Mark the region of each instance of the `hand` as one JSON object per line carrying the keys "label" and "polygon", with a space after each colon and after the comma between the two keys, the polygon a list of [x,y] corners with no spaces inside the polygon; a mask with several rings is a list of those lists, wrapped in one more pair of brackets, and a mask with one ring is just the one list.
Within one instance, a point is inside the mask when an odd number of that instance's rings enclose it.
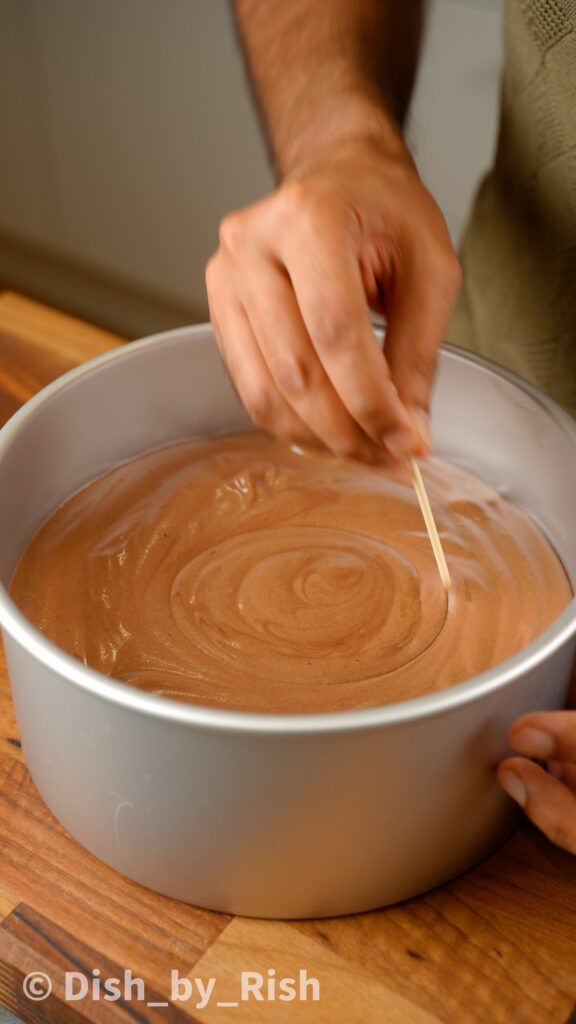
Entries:
{"label": "hand", "polygon": [[[570,852],[576,854],[576,710],[531,713],[523,716],[511,726],[509,741],[512,748],[526,757],[508,757],[498,766],[498,780],[505,791],[522,807],[529,818],[555,843]],[[526,758],[535,758],[547,761],[547,771]]]}
{"label": "hand", "polygon": [[[383,445],[393,457],[427,453],[431,445],[427,413],[437,354],[460,282],[460,272],[441,213],[420,180],[410,155],[386,154],[373,143],[348,142],[331,148],[301,173],[295,171],[271,196],[226,218],[221,225],[220,247],[207,266],[207,286],[211,315],[221,354],[242,400],[257,426],[291,443],[323,445],[337,454],[369,460],[379,459]],[[386,357],[376,343],[368,307],[387,315]]]}

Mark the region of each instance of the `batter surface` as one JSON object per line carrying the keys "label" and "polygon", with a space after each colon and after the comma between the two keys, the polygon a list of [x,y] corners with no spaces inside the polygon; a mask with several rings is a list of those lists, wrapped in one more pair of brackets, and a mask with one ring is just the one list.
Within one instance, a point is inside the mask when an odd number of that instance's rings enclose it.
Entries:
{"label": "batter surface", "polygon": [[379,705],[447,687],[492,666],[524,647],[557,617],[573,596],[565,571],[546,539],[525,514],[468,473],[433,458],[421,465],[451,573],[452,589],[444,592],[408,472],[370,467],[321,454],[300,453],[256,432],[183,442],[150,452],[112,470],[73,495],[43,526],[20,559],[11,586],[12,597],[31,621],[54,642],[90,666],[140,689],[198,704],[251,711],[304,713]]}

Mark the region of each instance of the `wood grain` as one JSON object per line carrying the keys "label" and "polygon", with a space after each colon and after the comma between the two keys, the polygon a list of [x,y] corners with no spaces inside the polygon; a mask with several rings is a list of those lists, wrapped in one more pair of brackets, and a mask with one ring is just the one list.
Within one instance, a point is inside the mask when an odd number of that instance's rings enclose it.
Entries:
{"label": "wood grain", "polygon": [[576,998],[576,874],[573,858],[552,846],[527,825],[505,846],[481,865],[440,889],[382,912],[329,921],[327,929],[323,923],[303,922],[295,926],[305,934],[319,936],[339,955],[386,980],[408,999],[437,1015],[440,1021],[486,1021],[509,1022],[510,1005],[515,1005],[514,1021],[566,1021]]}
{"label": "wood grain", "polygon": [[[301,934],[289,923],[235,918],[194,968],[194,977],[217,977],[217,1000],[236,1001],[242,998],[242,973],[262,975],[265,994],[269,982],[273,983],[273,1002],[257,1001],[255,997],[239,1005],[240,1019],[266,1024],[270,1021],[295,1023],[323,1020],[344,1020],[349,1024],[405,1024],[436,1024],[441,1019],[401,993],[392,978],[391,985],[387,976],[348,959],[346,945],[337,953],[313,927],[308,934]],[[197,1019],[208,1024],[227,1024],[231,1019],[232,1009],[209,1006],[204,1010],[195,1010]],[[294,990],[299,994],[300,971],[304,971],[302,998],[281,1002],[280,978],[291,978],[296,982]],[[325,921],[323,926],[329,929],[331,922]],[[317,981],[316,994],[312,981]]]}
{"label": "wood grain", "polygon": [[85,852],[65,832],[39,797],[23,763],[3,756],[0,760],[0,858],[3,892],[26,900],[33,908],[40,910],[55,923],[81,937],[89,935],[92,949],[124,963],[125,967],[144,971],[149,981],[156,986],[164,985],[172,968],[188,972],[230,919],[225,915],[214,914],[168,899],[127,880]]}
{"label": "wood grain", "polygon": [[62,360],[69,367],[90,359],[122,343],[125,339],[12,292],[3,292],[0,296],[0,324],[5,333],[11,338],[21,341],[27,354],[34,350],[45,355],[48,360]]}
{"label": "wood grain", "polygon": [[[49,1018],[62,1023],[89,1019],[94,1021],[127,1022],[142,1018],[155,1024],[161,1021],[167,1024],[188,1024],[194,1017],[184,1013],[175,1005],[152,1006],[153,1003],[166,1003],[165,997],[135,972],[125,983],[124,967],[102,954],[70,932],[58,926],[48,917],[24,904],[19,904],[0,930],[0,962],[9,965],[14,977],[20,983],[11,987],[19,995],[12,999],[10,1008],[16,1013],[24,1013],[27,1009],[27,1001],[22,988],[22,982],[28,971],[43,971],[52,981],[52,991],[48,1000],[42,1003],[42,1011],[50,1014]],[[106,990],[102,984],[102,979],[118,979],[122,993],[133,998],[114,1001],[105,1000]],[[87,980],[87,993],[82,999],[72,1000],[66,996],[82,994],[84,985],[78,978],[71,978],[67,992],[65,973],[83,975]]]}
{"label": "wood grain", "polygon": [[0,424],[13,414],[22,403],[51,381],[74,366],[120,344],[122,339],[41,305],[10,292],[3,292],[0,299]]}
{"label": "wood grain", "polygon": [[[302,1022],[361,1024],[566,1024],[576,1009],[576,862],[526,825],[496,854],[448,885],[406,903],[377,912],[338,919],[287,923],[241,919],[199,910],[143,889],[101,864],[71,839],[43,804],[26,770],[11,703],[4,661],[0,657],[0,1001],[31,1023],[200,1021],[204,1024]],[[43,385],[74,365],[120,343],[120,339],[16,295],[0,295],[0,422]],[[215,1003],[238,999],[242,970],[297,978],[301,968],[320,981],[320,1001],[262,1002],[254,999],[232,1008]],[[89,998],[72,1003],[63,998],[65,970],[116,977],[128,969],[145,981],[148,1000],[105,1002]],[[158,1008],[147,1003],[169,999],[172,969],[188,980],[216,978],[213,998],[203,1010],[193,998]],[[53,992],[45,1002],[31,1002],[21,991],[25,975],[42,969],[54,979]]]}

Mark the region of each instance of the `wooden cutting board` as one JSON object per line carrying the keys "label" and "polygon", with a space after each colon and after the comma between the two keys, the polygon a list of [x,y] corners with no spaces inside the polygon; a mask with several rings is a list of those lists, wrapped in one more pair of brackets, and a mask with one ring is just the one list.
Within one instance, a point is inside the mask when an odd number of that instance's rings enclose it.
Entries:
{"label": "wooden cutting board", "polygon": [[[209,1024],[299,1022],[358,1024],[511,1024],[559,1024],[576,1019],[576,859],[556,848],[527,823],[496,855],[446,886],[396,907],[346,918],[290,923],[244,919],[200,910],[150,892],[104,866],[72,840],[43,804],[26,770],[14,718],[4,662],[0,662],[0,1002],[29,1022],[205,1022]],[[121,343],[119,338],[11,293],[0,295],[0,420],[5,420],[29,396],[69,367]],[[249,999],[235,1006],[218,1004],[239,1001],[241,971],[260,973],[265,980],[299,976],[300,969],[319,982],[320,998],[290,1001]],[[134,983],[130,998],[107,1002],[96,981],[114,978],[130,981],[128,971],[146,987]],[[34,1001],[23,992],[23,979],[32,972],[45,972],[53,984],[48,998]],[[66,1000],[65,971],[85,975],[89,992],[83,999]],[[190,999],[182,981],[179,999],[170,1000],[172,972],[195,983]],[[201,1009],[197,980],[205,982],[216,979],[210,1001]]]}

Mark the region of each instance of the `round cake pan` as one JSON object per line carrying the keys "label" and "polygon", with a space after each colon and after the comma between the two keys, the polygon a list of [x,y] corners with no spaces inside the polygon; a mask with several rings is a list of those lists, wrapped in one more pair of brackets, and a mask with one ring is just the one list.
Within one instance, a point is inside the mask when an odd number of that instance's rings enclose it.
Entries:
{"label": "round cake pan", "polygon": [[[43,520],[72,492],[114,464],[159,445],[190,436],[250,429],[249,421],[224,372],[209,325],[165,333],[121,348],[65,375],[25,405],[0,432],[0,616],[16,712],[27,765],[44,800],[74,838],[104,862],[147,887],[200,906],[238,914],[288,918],[346,914],[396,902],[440,884],[480,860],[507,838],[518,823],[517,811],[495,781],[495,766],[507,752],[506,734],[512,721],[523,712],[562,706],[566,699],[575,647],[576,601],[531,645],[496,668],[444,690],[384,707],[314,715],[276,715],[222,711],[155,697],[105,677],[57,648],[27,621],[8,596],[7,588],[19,555]],[[576,578],[576,424],[551,401],[511,375],[451,348],[442,351],[432,411],[435,453],[473,471],[530,512],[551,539],[574,585]]]}

